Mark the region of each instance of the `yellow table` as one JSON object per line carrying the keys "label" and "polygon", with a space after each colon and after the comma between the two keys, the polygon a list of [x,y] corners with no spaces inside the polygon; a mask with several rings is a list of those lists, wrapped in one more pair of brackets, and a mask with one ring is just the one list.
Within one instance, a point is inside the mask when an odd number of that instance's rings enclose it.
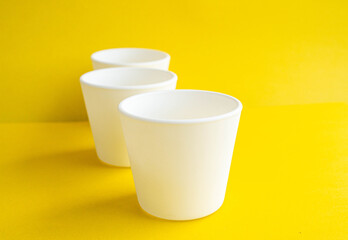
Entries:
{"label": "yellow table", "polygon": [[99,162],[96,155],[88,122],[50,123],[18,123],[0,124],[0,187],[1,191],[0,206],[0,239],[165,239],[294,239],[328,239],[333,240],[348,239],[348,105],[341,103],[256,108],[250,109],[244,107],[236,144],[225,201],[220,210],[210,216],[198,220],[183,222],[174,222],[158,219],[144,213],[138,205],[130,169],[109,167]]}

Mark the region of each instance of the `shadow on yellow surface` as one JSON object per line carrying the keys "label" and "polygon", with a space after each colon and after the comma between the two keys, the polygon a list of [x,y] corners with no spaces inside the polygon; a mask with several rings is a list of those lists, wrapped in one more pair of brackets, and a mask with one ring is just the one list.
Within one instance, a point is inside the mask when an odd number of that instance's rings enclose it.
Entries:
{"label": "shadow on yellow surface", "polygon": [[91,133],[87,122],[63,123],[46,123],[0,124],[0,141],[1,149],[0,172],[0,186],[2,195],[0,199],[0,239],[128,239],[215,239],[219,238],[242,239],[336,239],[345,239],[348,233],[348,195],[347,190],[348,154],[347,150],[348,122],[348,105],[338,103],[295,106],[248,108],[243,110],[224,204],[220,210],[208,217],[194,221],[180,222],[172,222],[155,218],[143,212],[138,204],[130,168],[111,167],[100,163],[95,152]]}

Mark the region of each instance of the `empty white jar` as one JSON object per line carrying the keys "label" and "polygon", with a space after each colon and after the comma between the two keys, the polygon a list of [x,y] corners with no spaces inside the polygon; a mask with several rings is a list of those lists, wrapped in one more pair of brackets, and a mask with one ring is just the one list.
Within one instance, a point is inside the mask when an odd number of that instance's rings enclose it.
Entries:
{"label": "empty white jar", "polygon": [[129,161],[123,135],[118,111],[117,107],[122,100],[133,95],[146,92],[161,90],[172,90],[176,88],[177,76],[172,72],[163,70],[144,68],[129,68],[109,68],[92,71],[81,76],[80,81],[90,124],[98,157],[104,162],[116,166],[129,167]]}
{"label": "empty white jar", "polygon": [[154,68],[159,69],[168,70],[170,60],[170,56],[166,53],[158,50],[138,48],[117,48],[115,49],[108,49],[99,51],[92,54],[91,57],[94,69],[108,68],[113,67],[141,67]]}
{"label": "empty white jar", "polygon": [[120,103],[119,108],[123,130],[127,146],[138,199],[141,207],[147,212],[157,217],[172,220],[187,220],[200,218],[208,215],[219,209],[224,200],[231,161],[242,105],[236,98],[220,93],[196,90],[176,90],[174,91],[162,91],[142,94],[130,97]]}

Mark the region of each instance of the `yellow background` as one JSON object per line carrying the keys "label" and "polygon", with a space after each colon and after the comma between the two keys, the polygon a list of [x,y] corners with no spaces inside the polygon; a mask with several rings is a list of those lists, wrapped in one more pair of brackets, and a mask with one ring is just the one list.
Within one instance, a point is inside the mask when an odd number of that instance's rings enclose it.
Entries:
{"label": "yellow background", "polygon": [[172,240],[183,239],[290,240],[347,240],[348,232],[348,105],[336,103],[324,104],[251,108],[243,109],[224,203],[218,211],[207,217],[193,221],[177,222],[158,219],[151,216],[142,211],[137,201],[131,170],[127,168],[113,168],[99,162],[95,152],[92,136],[87,122],[45,123],[0,123],[0,187],[1,191],[0,204],[0,239],[30,240],[65,239],[112,240],[145,239]]}
{"label": "yellow background", "polygon": [[95,51],[108,48],[123,47],[141,47],[158,49],[168,52],[172,57],[170,69],[178,74],[178,88],[191,88],[218,91],[233,95],[241,100],[245,106],[261,106],[344,101],[348,103],[348,67],[348,2],[340,0],[327,1],[315,0],[258,1],[184,0],[173,1],[159,0],[154,1],[80,0],[46,1],[38,0],[20,1],[1,1],[0,6],[1,51],[0,58],[1,80],[0,95],[0,121],[58,121],[83,120],[87,119],[79,83],[80,75],[92,69],[90,55]]}
{"label": "yellow background", "polygon": [[[339,0],[323,1],[295,0],[275,1],[205,1],[168,1],[66,0],[58,1],[0,1],[1,52],[0,57],[1,80],[0,91],[0,182],[0,239],[220,239],[277,240],[281,239],[346,240],[348,236],[348,51],[348,1]],[[141,47],[158,49],[168,52],[172,57],[170,69],[178,74],[178,88],[191,88],[217,91],[233,95],[241,100],[244,106],[236,143],[225,201],[221,209],[209,217],[189,222],[172,222],[154,218],[141,211],[137,201],[130,169],[112,168],[98,162],[85,110],[79,83],[80,75],[92,69],[90,54],[98,50],[117,47]]]}

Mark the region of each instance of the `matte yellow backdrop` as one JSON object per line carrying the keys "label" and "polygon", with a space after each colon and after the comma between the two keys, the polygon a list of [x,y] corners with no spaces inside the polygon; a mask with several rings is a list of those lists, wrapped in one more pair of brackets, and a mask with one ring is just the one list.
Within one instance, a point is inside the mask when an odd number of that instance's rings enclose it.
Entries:
{"label": "matte yellow backdrop", "polygon": [[[0,240],[27,239],[33,240],[75,239],[166,239],[305,240],[348,240],[348,11],[348,0],[227,1],[215,0],[178,1],[104,0],[19,1],[1,0],[0,5],[0,65],[1,73],[0,96],[0,186]],[[138,204],[130,168],[113,168],[100,163],[96,155],[92,135],[88,124],[79,82],[80,75],[92,69],[90,54],[98,50],[117,47],[141,47],[158,49],[168,52],[172,57],[170,69],[178,74],[178,88],[191,88],[218,91],[232,95],[243,101],[243,109],[224,203],[220,210],[208,217],[194,221],[176,222],[157,219],[143,212]]]}
{"label": "matte yellow backdrop", "polygon": [[141,47],[158,49],[168,52],[172,57],[170,69],[178,74],[178,88],[192,88],[218,91],[233,95],[241,100],[245,106],[256,106],[348,101],[348,16],[348,2],[340,0],[328,1],[291,0],[281,1],[232,1],[180,0],[176,1],[154,0],[150,1],[136,0],[125,1],[109,0],[90,1],[80,0],[46,1],[36,0],[28,1],[1,1],[0,6],[1,51],[0,58],[1,73],[0,102],[0,121],[54,121],[87,120],[79,83],[80,75],[91,69],[90,54],[101,49],[120,47]]}

